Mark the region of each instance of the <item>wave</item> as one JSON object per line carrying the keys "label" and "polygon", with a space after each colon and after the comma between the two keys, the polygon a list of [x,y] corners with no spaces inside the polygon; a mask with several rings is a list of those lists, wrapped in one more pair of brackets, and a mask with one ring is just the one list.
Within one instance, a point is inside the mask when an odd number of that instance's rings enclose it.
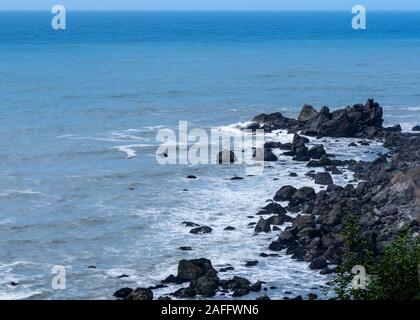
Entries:
{"label": "wave", "polygon": [[127,157],[127,159],[131,159],[137,156],[136,148],[152,147],[155,145],[147,144],[132,144],[130,145],[126,145],[113,147],[113,149],[126,153]]}

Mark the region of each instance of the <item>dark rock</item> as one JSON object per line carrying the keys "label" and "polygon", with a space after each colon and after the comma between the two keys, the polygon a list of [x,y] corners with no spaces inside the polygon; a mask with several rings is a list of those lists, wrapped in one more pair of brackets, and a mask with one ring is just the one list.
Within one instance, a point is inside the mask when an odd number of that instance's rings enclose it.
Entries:
{"label": "dark rock", "polygon": [[313,188],[309,187],[302,187],[295,192],[291,198],[290,203],[294,205],[298,204],[302,204],[311,200],[315,200],[316,196],[315,190]]}
{"label": "dark rock", "polygon": [[163,300],[161,301],[168,300],[172,300],[170,297],[166,296],[161,296],[156,299],[158,300]]}
{"label": "dark rock", "polygon": [[193,249],[189,246],[181,246],[179,249],[183,251],[190,251]]}
{"label": "dark rock", "polygon": [[308,300],[317,300],[318,298],[318,296],[317,295],[313,293],[309,293],[308,296]]}
{"label": "dark rock", "polygon": [[234,270],[234,267],[230,266],[226,267],[219,269],[219,272],[225,272]]}
{"label": "dark rock", "polygon": [[123,274],[117,277],[118,278],[120,279],[129,277],[129,275],[125,274]]}
{"label": "dark rock", "polygon": [[223,229],[226,231],[231,231],[236,230],[236,228],[231,226],[229,226]]}
{"label": "dark rock", "polygon": [[357,147],[358,145],[354,142],[352,142],[347,146],[352,147]]}
{"label": "dark rock", "polygon": [[241,288],[234,290],[234,291],[232,295],[232,297],[240,297],[248,294],[250,290],[248,289],[250,288]]}
{"label": "dark rock", "polygon": [[216,290],[218,287],[219,282],[219,278],[217,276],[217,272],[214,270],[209,270],[207,274],[204,276],[198,278],[195,283],[193,281],[193,286],[194,286],[197,294],[200,295],[207,297],[211,297],[215,295],[216,294]]}
{"label": "dark rock", "polygon": [[339,175],[342,174],[342,170],[341,172],[336,166],[329,166],[331,167],[326,167],[326,171],[331,172],[331,174],[335,175]]}
{"label": "dark rock", "polygon": [[187,288],[181,288],[174,292],[173,294],[175,297],[182,298],[191,298],[195,296],[196,295],[196,291],[194,288],[190,287],[185,287]]}
{"label": "dark rock", "polygon": [[262,208],[262,210],[257,213],[257,215],[261,215],[278,214],[276,215],[286,214],[287,212],[280,204],[273,202]]}
{"label": "dark rock", "polygon": [[243,177],[239,177],[235,176],[237,177],[232,177],[231,180],[233,181],[244,180],[244,178]]}
{"label": "dark rock", "polygon": [[211,228],[207,226],[203,226],[195,228],[191,230],[190,229],[190,233],[195,234],[203,234],[210,233],[212,232],[212,228]]}
{"label": "dark rock", "polygon": [[284,186],[277,191],[273,199],[276,201],[287,201],[291,200],[292,196],[294,195],[297,190],[297,189],[289,185],[285,186]]}
{"label": "dark rock", "polygon": [[185,221],[181,223],[188,227],[197,227],[200,225],[192,222],[186,221]]}
{"label": "dark rock", "polygon": [[328,156],[324,156],[319,160],[312,160],[308,162],[307,166],[310,167],[317,167],[334,166],[338,166],[342,165],[342,161],[340,160],[332,160],[327,157]]}
{"label": "dark rock", "polygon": [[278,160],[277,156],[269,149],[259,148],[260,149],[256,149],[253,154],[253,159],[257,161],[261,161],[274,162]]}
{"label": "dark rock", "polygon": [[413,131],[420,131],[420,126],[418,125],[417,125],[413,127],[412,130]]}
{"label": "dark rock", "polygon": [[323,145],[322,144],[318,144],[313,146],[309,149],[309,155],[311,159],[321,159],[323,156],[327,156],[327,154],[325,150]]}
{"label": "dark rock", "polygon": [[87,267],[89,269],[96,269],[96,266],[92,265]]}
{"label": "dark rock", "polygon": [[305,104],[302,109],[298,117],[298,121],[301,122],[306,122],[311,120],[317,117],[318,113],[312,106],[308,105]]}
{"label": "dark rock", "polygon": [[237,159],[233,151],[223,150],[218,153],[217,159],[217,163],[220,164],[231,164],[236,162],[237,160]]}
{"label": "dark rock", "polygon": [[193,175],[189,175],[188,177],[187,175],[187,179],[197,179],[197,177]]}
{"label": "dark rock", "polygon": [[289,176],[293,177],[297,177],[298,176],[297,173],[293,172],[289,173]]}
{"label": "dark rock", "polygon": [[153,291],[147,288],[138,288],[133,291],[127,296],[127,300],[144,300],[142,301],[149,300],[153,300]]}
{"label": "dark rock", "polygon": [[256,300],[261,301],[267,300],[271,300],[268,296],[264,294],[264,295],[261,296],[256,298]]}
{"label": "dark rock", "polygon": [[252,261],[247,261],[245,264],[246,267],[250,267],[255,266],[258,264],[258,261],[256,260]]}
{"label": "dark rock", "polygon": [[324,185],[328,185],[333,184],[333,180],[330,174],[331,173],[325,172],[317,172],[315,176],[315,183],[317,184]]}
{"label": "dark rock", "polygon": [[297,296],[291,300],[303,300],[303,297],[300,295]]}
{"label": "dark rock", "polygon": [[198,259],[188,260],[180,260],[178,266],[178,273],[176,278],[181,279],[185,281],[190,281],[195,280],[205,275],[210,271],[215,271],[213,268],[210,260],[203,258]]}
{"label": "dark rock", "polygon": [[397,124],[391,127],[389,127],[383,128],[384,131],[389,132],[398,132],[402,131],[402,129],[400,125],[401,124]]}
{"label": "dark rock", "polygon": [[234,276],[231,280],[227,281],[228,282],[224,285],[225,287],[225,289],[234,290],[242,288],[249,288],[249,287],[251,284],[249,280],[242,277]]}
{"label": "dark rock", "polygon": [[309,268],[312,269],[318,269],[318,270],[326,268],[328,264],[327,263],[324,258],[317,258],[310,263]]}
{"label": "dark rock", "polygon": [[119,299],[124,299],[128,297],[133,291],[133,289],[129,288],[122,288],[118,290],[112,295],[115,297]]}
{"label": "dark rock", "polygon": [[266,232],[266,233],[271,231],[270,224],[268,221],[263,218],[260,218],[260,219],[256,225],[254,231],[255,232],[257,233],[262,232]]}
{"label": "dark rock", "polygon": [[250,291],[256,292],[261,291],[262,285],[261,281],[257,281],[257,282],[251,285],[249,289],[250,289]]}

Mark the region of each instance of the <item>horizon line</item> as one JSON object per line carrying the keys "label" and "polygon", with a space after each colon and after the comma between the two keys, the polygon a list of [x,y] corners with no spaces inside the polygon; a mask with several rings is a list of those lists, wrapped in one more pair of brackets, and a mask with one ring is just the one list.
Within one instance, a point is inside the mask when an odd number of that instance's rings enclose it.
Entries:
{"label": "horizon line", "polygon": [[[347,10],[348,9],[128,9],[106,8],[102,9],[92,8],[66,8],[67,11],[75,11],[98,12],[351,12],[351,8]],[[50,12],[51,8],[39,9],[41,8],[33,9],[16,9],[18,8],[4,9],[0,8],[0,12],[43,12],[47,11]],[[367,7],[367,11],[374,12],[420,12],[420,8],[418,9],[368,9]]]}

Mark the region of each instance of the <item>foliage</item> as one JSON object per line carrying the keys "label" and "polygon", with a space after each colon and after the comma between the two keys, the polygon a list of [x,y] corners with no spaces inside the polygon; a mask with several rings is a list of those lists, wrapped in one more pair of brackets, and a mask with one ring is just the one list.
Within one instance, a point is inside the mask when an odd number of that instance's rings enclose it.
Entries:
{"label": "foliage", "polygon": [[[361,230],[355,215],[351,215],[345,224],[343,230],[343,235],[345,242],[341,263],[337,268],[337,274],[330,282],[326,292],[333,290],[337,299],[344,300],[410,300],[418,298],[420,290],[418,267],[420,262],[420,242],[418,237],[414,238],[409,232],[407,227],[402,233],[397,235],[394,240],[385,250],[383,255],[375,257],[373,253],[369,248],[366,238],[362,237]],[[366,288],[362,289],[353,288],[352,281],[355,275],[351,273],[353,267],[359,265],[364,267],[367,275]]]}

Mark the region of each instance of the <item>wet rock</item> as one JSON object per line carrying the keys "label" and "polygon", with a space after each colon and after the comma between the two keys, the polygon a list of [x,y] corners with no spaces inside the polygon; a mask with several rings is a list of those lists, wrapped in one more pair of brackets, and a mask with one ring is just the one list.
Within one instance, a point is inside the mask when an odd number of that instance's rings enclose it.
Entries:
{"label": "wet rock", "polygon": [[224,267],[219,269],[219,272],[223,272],[221,273],[234,270],[234,267],[230,266],[226,267]]}
{"label": "wet rock", "polygon": [[230,290],[234,290],[242,288],[249,288],[249,287],[251,284],[249,280],[245,278],[237,276],[234,276],[232,279],[227,281],[225,285],[225,288]]}
{"label": "wet rock", "polygon": [[188,174],[187,179],[197,179],[197,177],[193,175],[189,175]]}
{"label": "wet rock", "polygon": [[289,176],[292,177],[297,177],[298,176],[297,173],[293,172],[289,173]]}
{"label": "wet rock", "polygon": [[290,204],[294,205],[298,204],[302,204],[309,201],[314,200],[315,200],[316,196],[315,190],[313,188],[309,187],[303,187],[299,189],[292,195],[292,196],[290,200]]}
{"label": "wet rock", "polygon": [[243,179],[245,178],[241,177],[235,176],[237,177],[232,177],[231,180],[234,181],[245,180]]}
{"label": "wet rock", "polygon": [[128,297],[133,291],[133,289],[131,288],[122,288],[118,290],[112,295],[115,297],[119,299],[124,299]]}
{"label": "wet rock", "polygon": [[256,225],[254,231],[255,232],[257,233],[262,232],[266,232],[266,233],[271,231],[270,223],[266,220],[264,218],[260,218],[260,219]]}
{"label": "wet rock", "polygon": [[268,300],[272,300],[265,294],[261,296],[256,298],[256,300],[261,301]]}
{"label": "wet rock", "polygon": [[205,234],[210,233],[212,232],[212,228],[211,228],[207,226],[203,226],[195,228],[191,230],[190,229],[190,233],[195,234]]}
{"label": "wet rock", "polygon": [[249,289],[250,289],[250,291],[256,292],[261,291],[262,285],[261,281],[258,280],[258,281],[251,285]]}
{"label": "wet rock", "polygon": [[309,157],[312,159],[320,159],[324,156],[327,156],[327,154],[325,150],[323,145],[322,144],[318,144],[313,146],[309,149]]}
{"label": "wet rock", "polygon": [[180,260],[178,266],[178,273],[176,278],[180,279],[184,281],[190,281],[195,280],[205,275],[210,271],[215,271],[213,268],[210,260],[203,258],[198,259],[188,260]]}
{"label": "wet rock", "polygon": [[181,288],[174,292],[173,295],[178,298],[191,298],[195,296],[196,295],[196,291],[194,288],[190,287],[185,287],[187,288]]}
{"label": "wet rock", "polygon": [[127,300],[144,300],[142,301],[149,300],[153,300],[153,291],[147,288],[137,288],[128,295]]}
{"label": "wet rock", "polygon": [[250,292],[249,288],[241,288],[234,290],[234,291],[232,295],[232,297],[240,297],[246,295]]}
{"label": "wet rock", "polygon": [[184,222],[181,223],[188,227],[197,227],[200,225],[193,222],[188,221],[184,221]]}
{"label": "wet rock", "polygon": [[261,161],[274,162],[278,160],[278,158],[270,149],[258,148],[260,149],[256,149],[253,154],[253,159],[256,161]]}
{"label": "wet rock", "polygon": [[420,126],[418,125],[417,125],[413,127],[412,130],[413,131],[420,131]]}
{"label": "wet rock", "polygon": [[320,160],[312,160],[308,162],[307,166],[310,167],[318,167],[335,166],[339,166],[343,164],[344,163],[340,160],[332,160],[326,156],[322,156]]}
{"label": "wet rock", "polygon": [[123,274],[117,277],[118,279],[127,278],[130,276],[126,274]]}
{"label": "wet rock", "polygon": [[325,172],[317,172],[315,176],[315,183],[317,184],[324,185],[328,185],[333,184],[333,180],[330,174],[331,173]]}
{"label": "wet rock", "polygon": [[190,251],[193,249],[189,246],[182,246],[178,248],[182,251]]}
{"label": "wet rock", "polygon": [[398,132],[402,131],[401,125],[399,124],[397,124],[391,127],[389,127],[383,128],[384,131],[389,132]]}
{"label": "wet rock", "polygon": [[226,231],[231,231],[236,230],[236,228],[231,226],[229,226],[223,229]]}
{"label": "wet rock", "polygon": [[308,296],[308,300],[317,300],[318,298],[318,296],[317,295],[313,293],[309,293]]}
{"label": "wet rock", "polygon": [[169,300],[173,300],[169,297],[167,296],[161,296],[157,298],[157,300],[166,301],[164,300],[168,301]]}
{"label": "wet rock", "polygon": [[236,162],[237,160],[237,159],[233,151],[225,150],[223,150],[219,152],[217,156],[217,163],[220,164],[232,164]]}
{"label": "wet rock", "polygon": [[274,200],[277,201],[287,201],[291,200],[292,196],[294,195],[297,190],[297,189],[289,185],[285,186],[284,186],[277,191],[274,197]]}
{"label": "wet rock", "polygon": [[192,282],[191,286],[192,286],[196,289],[196,294],[201,295],[207,297],[211,297],[215,295],[218,287],[219,282],[219,278],[217,276],[217,272],[214,270],[209,270],[205,276],[200,277],[195,281]]}
{"label": "wet rock", "polygon": [[324,258],[317,258],[310,263],[309,268],[312,269],[318,270],[326,268],[328,265]]}
{"label": "wet rock", "polygon": [[257,265],[258,263],[258,261],[256,260],[252,260],[254,261],[247,261],[245,264],[246,267],[252,267]]}
{"label": "wet rock", "polygon": [[336,166],[329,166],[331,167],[326,167],[326,171],[331,172],[331,174],[335,175],[339,175],[342,174],[342,170],[341,172]]}
{"label": "wet rock", "polygon": [[347,146],[352,147],[357,147],[358,145],[354,142],[352,142]]}
{"label": "wet rock", "polygon": [[259,215],[264,215],[275,214],[277,215],[286,214],[287,212],[280,204],[273,202],[262,208],[263,209],[256,214]]}

